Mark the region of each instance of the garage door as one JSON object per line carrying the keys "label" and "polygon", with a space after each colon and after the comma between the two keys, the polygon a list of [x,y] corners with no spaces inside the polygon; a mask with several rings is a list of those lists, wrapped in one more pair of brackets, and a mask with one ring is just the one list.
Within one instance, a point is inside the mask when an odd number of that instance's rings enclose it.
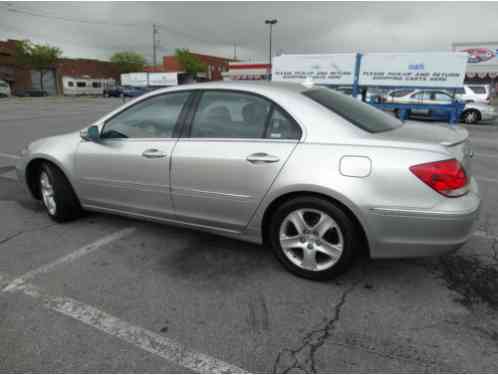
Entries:
{"label": "garage door", "polygon": [[[43,76],[43,89],[50,95],[56,95],[56,88],[55,73],[52,69],[51,71],[45,72]],[[40,79],[40,72],[33,70],[31,72],[32,88],[36,90],[41,90]]]}

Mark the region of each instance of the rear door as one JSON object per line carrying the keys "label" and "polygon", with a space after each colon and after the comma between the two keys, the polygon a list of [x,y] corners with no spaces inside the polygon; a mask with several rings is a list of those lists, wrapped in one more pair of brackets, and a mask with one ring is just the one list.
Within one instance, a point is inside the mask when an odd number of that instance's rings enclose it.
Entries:
{"label": "rear door", "polygon": [[183,137],[178,140],[173,153],[171,176],[173,202],[178,219],[200,225],[238,231],[244,228],[301,137],[301,130],[292,118],[278,106],[265,98],[246,92],[223,90],[207,90],[200,93],[195,110]]}

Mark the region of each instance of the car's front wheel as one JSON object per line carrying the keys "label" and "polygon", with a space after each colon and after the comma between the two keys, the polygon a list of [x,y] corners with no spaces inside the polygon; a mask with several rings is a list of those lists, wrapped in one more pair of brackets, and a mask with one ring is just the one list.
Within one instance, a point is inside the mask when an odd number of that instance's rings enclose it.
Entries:
{"label": "car's front wheel", "polygon": [[38,180],[41,199],[48,214],[55,222],[63,222],[73,220],[77,218],[81,215],[81,207],[78,199],[65,175],[56,166],[46,163],[41,166]]}
{"label": "car's front wheel", "polygon": [[342,209],[327,200],[318,197],[306,196],[290,200],[278,208],[272,218],[269,230],[269,239],[276,256],[287,269],[299,276],[316,280],[324,280],[329,279],[345,271],[352,261],[357,239],[355,225]]}

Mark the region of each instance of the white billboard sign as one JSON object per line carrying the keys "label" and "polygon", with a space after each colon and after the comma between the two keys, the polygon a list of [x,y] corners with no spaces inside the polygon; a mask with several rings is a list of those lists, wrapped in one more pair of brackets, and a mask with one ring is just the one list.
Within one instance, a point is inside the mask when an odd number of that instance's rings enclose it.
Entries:
{"label": "white billboard sign", "polygon": [[299,55],[284,55],[273,58],[272,63],[272,81],[302,82],[310,80],[319,84],[344,85],[353,85],[354,73],[356,58],[356,54],[352,53],[350,54],[321,54]]}
{"label": "white billboard sign", "polygon": [[363,55],[361,62],[359,81],[360,86],[398,86],[451,88],[458,87],[462,87],[465,76],[465,72],[467,60],[467,54],[454,52],[435,52],[433,53],[371,53]]}
{"label": "white billboard sign", "polygon": [[178,73],[174,72],[175,73],[149,73],[148,80],[149,78],[149,85],[152,86],[177,86],[178,84]]}
{"label": "white billboard sign", "polygon": [[122,74],[121,77],[121,84],[125,86],[144,87],[148,85],[147,74],[149,74],[145,72],[141,72],[139,73],[134,73]]}

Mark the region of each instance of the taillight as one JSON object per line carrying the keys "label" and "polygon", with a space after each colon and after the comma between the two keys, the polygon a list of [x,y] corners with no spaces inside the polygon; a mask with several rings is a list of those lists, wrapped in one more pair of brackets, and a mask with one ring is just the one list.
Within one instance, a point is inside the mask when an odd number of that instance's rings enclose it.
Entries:
{"label": "taillight", "polygon": [[455,159],[449,159],[451,160],[446,160],[416,165],[409,168],[412,173],[433,189],[442,194],[449,197],[456,197],[464,195],[468,192],[468,179],[464,170],[460,163]]}

